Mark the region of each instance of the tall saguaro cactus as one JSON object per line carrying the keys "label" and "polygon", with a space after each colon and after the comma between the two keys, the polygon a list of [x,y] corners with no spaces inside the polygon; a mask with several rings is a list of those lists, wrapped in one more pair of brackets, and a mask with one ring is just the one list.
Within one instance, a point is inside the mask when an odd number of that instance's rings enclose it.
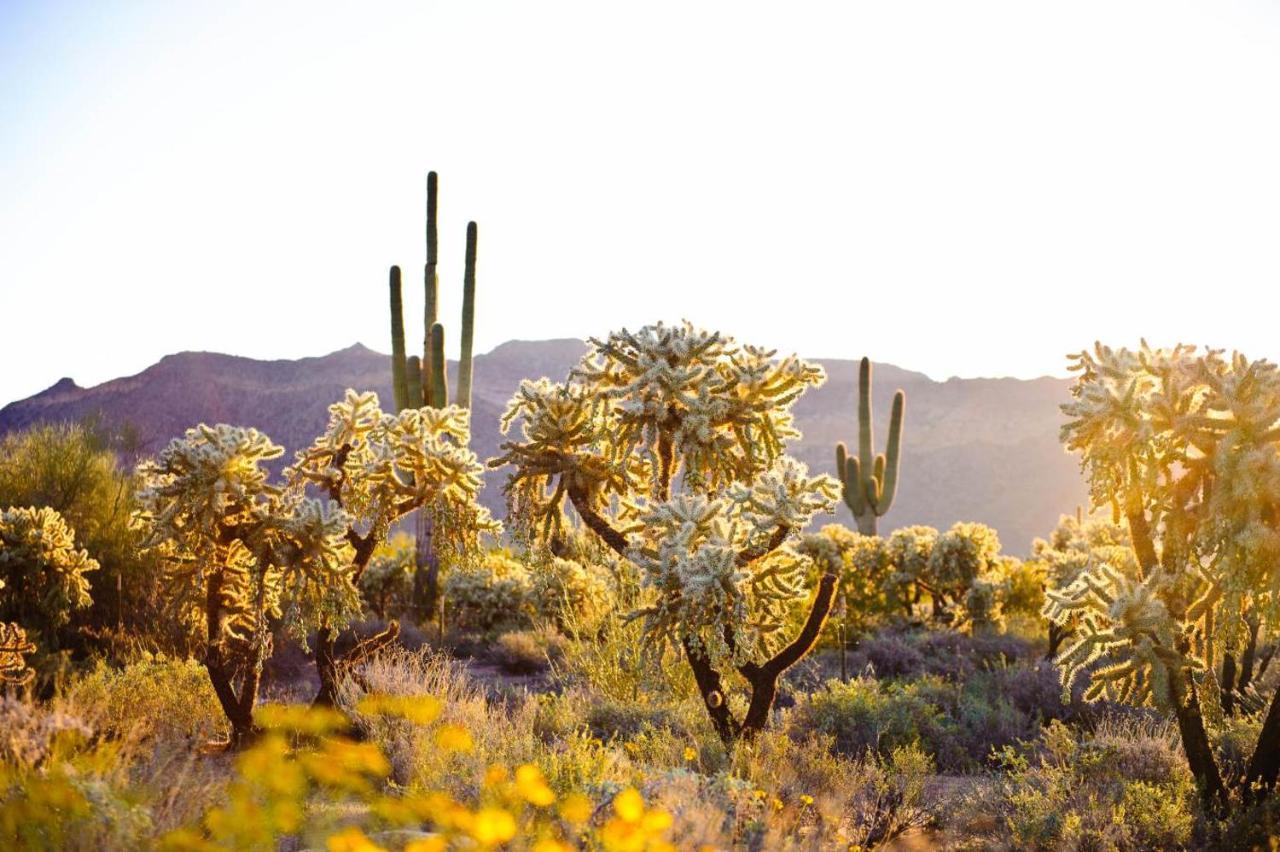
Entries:
{"label": "tall saguaro cactus", "polygon": [[[424,331],[422,357],[406,355],[400,268],[393,265],[390,276],[390,297],[392,344],[392,379],[397,409],[424,407],[442,409],[448,405],[447,363],[444,352],[444,327],[439,321],[437,208],[438,198],[438,176],[433,170],[427,177],[426,241],[426,262],[424,270]],[[469,409],[471,400],[475,302],[475,281],[477,226],[474,221],[468,223],[466,235],[460,356],[454,404]],[[433,611],[438,587],[439,563],[433,546],[434,531],[429,513],[419,512],[416,524],[416,570],[413,599],[423,614]]]}
{"label": "tall saguaro cactus", "polygon": [[838,443],[836,449],[837,472],[842,484],[842,496],[855,518],[859,532],[865,535],[877,535],[877,519],[888,511],[896,494],[899,470],[902,431],[905,409],[905,393],[901,389],[896,392],[892,405],[889,434],[885,453],[874,455],[874,438],[871,395],[872,369],[870,359],[863,357],[859,372],[859,408],[858,415],[859,435],[857,456],[850,456],[844,442]]}

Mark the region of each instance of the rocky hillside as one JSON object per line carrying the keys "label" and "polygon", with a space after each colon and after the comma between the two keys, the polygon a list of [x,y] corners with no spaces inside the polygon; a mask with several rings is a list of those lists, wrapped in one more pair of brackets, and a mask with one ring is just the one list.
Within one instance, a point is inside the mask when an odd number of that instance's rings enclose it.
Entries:
{"label": "rocky hillside", "polygon": [[[1076,462],[1058,444],[1059,404],[1066,399],[1067,380],[953,379],[943,382],[889,365],[876,366],[877,442],[882,445],[892,393],[901,386],[908,396],[902,481],[897,502],[882,524],[882,529],[921,522],[942,528],[957,520],[978,520],[997,527],[1008,551],[1020,553],[1086,497]],[[0,408],[0,434],[44,422],[77,421],[96,416],[107,426],[131,425],[141,439],[143,452],[153,452],[197,422],[226,422],[259,428],[291,451],[306,445],[325,423],[327,407],[348,387],[375,390],[385,400],[390,400],[389,357],[358,345],[323,356],[296,360],[264,361],[214,353],[188,352],[171,355],[139,374],[83,389],[67,377],[33,397]],[[541,376],[562,377],[585,348],[579,340],[511,341],[476,359],[473,398],[474,447],[482,458],[494,455],[500,440],[496,420],[521,379]],[[805,438],[794,452],[816,470],[830,470],[836,441],[855,442],[856,362],[824,360],[829,382],[800,400],[796,414]],[[484,495],[492,509],[501,510],[500,477],[492,474]],[[847,510],[841,507],[838,518],[849,521]]]}

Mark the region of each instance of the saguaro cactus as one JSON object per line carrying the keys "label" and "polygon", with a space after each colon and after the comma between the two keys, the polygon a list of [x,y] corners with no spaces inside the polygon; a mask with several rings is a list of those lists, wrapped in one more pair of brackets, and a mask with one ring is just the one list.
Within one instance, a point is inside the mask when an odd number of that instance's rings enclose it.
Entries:
{"label": "saguaro cactus", "polygon": [[902,430],[905,410],[905,392],[899,389],[895,394],[891,411],[889,435],[885,453],[874,456],[874,439],[871,394],[872,369],[870,360],[865,357],[861,360],[859,375],[859,427],[858,456],[850,456],[844,442],[838,443],[836,449],[837,472],[842,484],[842,496],[855,518],[859,532],[865,535],[877,535],[877,519],[888,511],[895,497],[898,479]]}
{"label": "saguaro cactus", "polygon": [[[442,344],[438,356],[433,331],[438,326],[437,215],[438,180],[435,171],[429,173],[427,185],[427,222],[426,235],[427,259],[424,271],[424,344],[421,358],[406,354],[400,267],[392,265],[390,273],[390,301],[392,344],[392,376],[394,397],[398,409],[427,406],[441,408],[448,404],[447,393],[442,398],[435,390],[436,378],[445,375]],[[460,358],[454,404],[469,409],[472,386],[475,301],[475,276],[478,229],[476,222],[468,222],[464,274]]]}
{"label": "saguaro cactus", "polygon": [[[397,409],[428,407],[440,409],[448,406],[447,365],[444,353],[444,328],[438,321],[438,240],[437,225],[438,177],[433,170],[427,177],[426,243],[423,353],[421,357],[406,355],[399,267],[391,267],[392,382]],[[454,404],[469,409],[471,400],[475,302],[475,281],[477,226],[474,221],[467,225],[458,380]],[[423,613],[434,611],[439,568],[433,545],[434,532],[429,514],[419,512],[415,527],[417,564],[414,587],[414,600]]]}

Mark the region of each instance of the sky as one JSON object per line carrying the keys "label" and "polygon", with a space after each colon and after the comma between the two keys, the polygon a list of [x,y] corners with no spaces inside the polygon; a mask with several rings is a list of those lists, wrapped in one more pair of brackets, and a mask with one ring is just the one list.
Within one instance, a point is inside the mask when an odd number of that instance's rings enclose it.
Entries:
{"label": "sky", "polygon": [[407,316],[420,317],[425,172],[439,171],[442,306],[455,355],[465,222],[479,221],[476,351],[510,340],[593,335],[682,317],[746,341],[814,357],[872,357],[936,377],[1065,375],[1066,355],[1099,339],[1112,344],[1198,342],[1280,360],[1275,295],[1280,272],[1280,4],[1273,2],[792,2],[488,2],[338,3],[0,0],[0,403],[28,396],[68,375],[84,387],[140,371],[171,351],[210,350],[264,358],[316,356],[358,342],[388,352],[387,266],[405,267]]}

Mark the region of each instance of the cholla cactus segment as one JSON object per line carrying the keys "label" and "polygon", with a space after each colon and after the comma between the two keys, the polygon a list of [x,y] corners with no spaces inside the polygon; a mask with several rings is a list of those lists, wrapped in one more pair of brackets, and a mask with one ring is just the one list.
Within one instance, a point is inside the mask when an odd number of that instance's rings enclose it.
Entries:
{"label": "cholla cactus segment", "polygon": [[16,623],[0,623],[0,685],[22,685],[28,683],[34,676],[34,672],[26,665],[25,656],[35,652],[35,646],[27,640],[26,632]]}
{"label": "cholla cactus segment", "polygon": [[1056,660],[1061,669],[1065,696],[1069,696],[1075,684],[1088,675],[1091,681],[1084,694],[1087,701],[1104,697],[1125,702],[1169,707],[1169,671],[1195,666],[1195,661],[1183,657],[1177,646],[1178,627],[1159,595],[1165,578],[1159,574],[1140,581],[1103,563],[1084,570],[1068,588],[1048,592],[1043,614],[1056,624],[1077,624],[1076,640]]}
{"label": "cholla cactus segment", "polygon": [[592,389],[578,384],[558,384],[545,378],[522,382],[501,420],[504,435],[519,420],[521,440],[503,444],[504,454],[490,462],[491,467],[510,464],[516,468],[505,487],[512,510],[510,516],[527,531],[546,538],[562,529],[563,503],[569,488],[579,489],[592,506],[606,507],[612,498],[626,496],[637,482],[646,482],[650,469],[644,456],[627,452],[613,443],[609,413]]}
{"label": "cholla cactus segment", "polygon": [[7,585],[12,606],[5,609],[24,609],[39,613],[50,627],[66,625],[73,610],[87,607],[91,604],[90,587],[86,575],[100,566],[84,549],[75,547],[74,532],[58,512],[48,507],[14,507],[0,511],[0,586]]}

